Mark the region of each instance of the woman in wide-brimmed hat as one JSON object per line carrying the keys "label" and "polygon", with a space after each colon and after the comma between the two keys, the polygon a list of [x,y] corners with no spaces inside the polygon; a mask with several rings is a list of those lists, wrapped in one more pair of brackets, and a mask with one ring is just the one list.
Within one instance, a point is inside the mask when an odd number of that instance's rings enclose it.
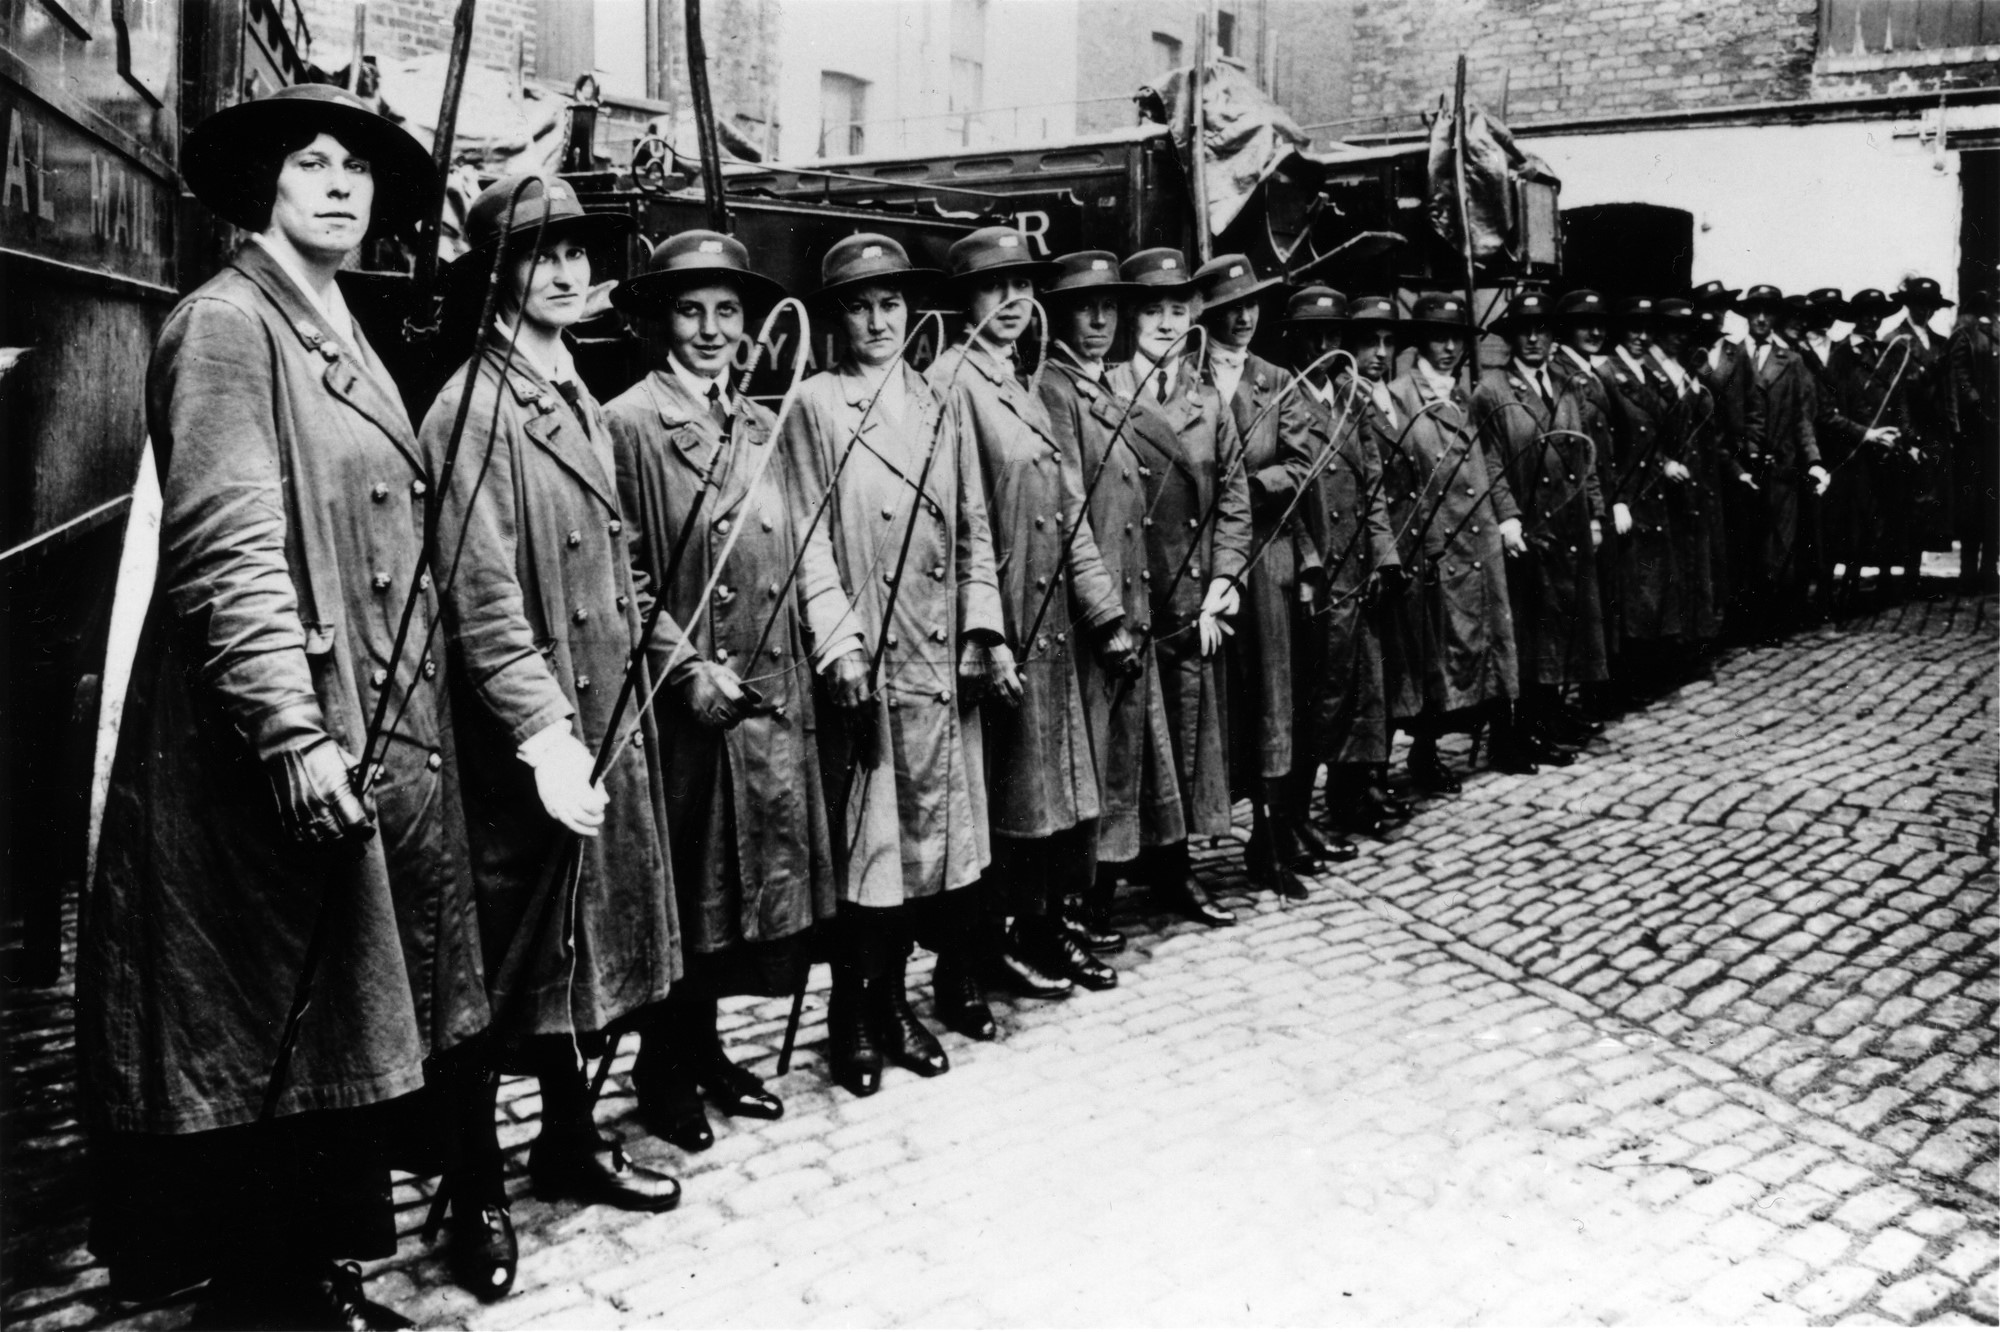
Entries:
{"label": "woman in wide-brimmed hat", "polygon": [[1303,391],[1289,391],[1292,374],[1251,351],[1265,305],[1279,289],[1280,278],[1259,276],[1247,256],[1234,254],[1216,257],[1196,271],[1202,325],[1208,334],[1204,374],[1231,409],[1243,451],[1237,466],[1248,481],[1253,521],[1252,548],[1265,552],[1242,582],[1243,607],[1231,645],[1231,791],[1252,801],[1253,823],[1246,859],[1253,884],[1295,900],[1307,895],[1304,878],[1323,863],[1352,858],[1353,850],[1327,842],[1308,821],[1310,778],[1294,779],[1294,633],[1301,597],[1317,593],[1319,572],[1311,540],[1301,540],[1295,500],[1324,441],[1312,433],[1313,414]]}
{"label": "woman in wide-brimmed hat", "polygon": [[[1114,253],[1092,250],[1062,255],[1040,295],[1051,316],[1053,349],[1041,383],[1041,397],[1062,452],[1077,459],[1088,496],[1088,516],[1101,559],[1122,601],[1128,630],[1145,634],[1151,622],[1145,528],[1148,509],[1143,460],[1134,442],[1123,399],[1108,386],[1115,364],[1108,361],[1122,327],[1121,303],[1144,289],[1126,280]],[[1145,849],[1177,841],[1184,835],[1155,653],[1138,653],[1139,677],[1127,680],[1095,653],[1077,654],[1077,666],[1096,765],[1099,801],[1096,877],[1069,906],[1069,922],[1093,953],[1108,954],[1122,950],[1125,937],[1110,925],[1118,866],[1130,865]]]}
{"label": "woman in wide-brimmed hat", "polygon": [[[445,596],[456,639],[450,662],[466,756],[464,788],[486,947],[497,1065],[534,1074],[541,1084],[541,1127],[528,1161],[536,1195],[659,1212],[678,1203],[678,1184],[599,1137],[578,1050],[588,1057],[613,1027],[639,1021],[681,974],[680,936],[659,779],[657,731],[651,711],[613,713],[640,626],[639,602],[607,434],[597,404],[578,376],[563,332],[584,317],[592,284],[591,253],[630,232],[622,216],[588,214],[564,181],[531,176],[500,179],[467,210],[468,252],[454,262],[454,281],[469,284],[499,263],[497,319],[476,332],[471,357],[446,383],[425,419],[420,443],[435,466],[464,404],[468,428],[441,507],[440,544],[457,562]],[[731,724],[741,706],[727,668],[690,659],[670,618],[655,645],[676,688],[700,696],[715,725]],[[494,1143],[476,1168],[448,1182],[456,1209],[505,1206]],[[591,782],[594,757],[610,732],[613,757],[601,781]]]}
{"label": "woman in wide-brimmed hat", "polygon": [[1491,475],[1469,414],[1470,402],[1459,372],[1463,358],[1473,352],[1469,301],[1455,292],[1421,294],[1399,329],[1416,353],[1409,369],[1387,388],[1398,424],[1408,426],[1403,445],[1421,475],[1413,532],[1422,610],[1428,627],[1422,713],[1411,721],[1411,777],[1428,789],[1449,791],[1457,784],[1437,752],[1437,736],[1483,715],[1494,721],[1493,763],[1501,771],[1535,773],[1537,753],[1524,728],[1515,725],[1513,703],[1520,691],[1504,561],[1525,551],[1521,522],[1504,477]]}
{"label": "woman in wide-brimmed hat", "polygon": [[[742,242],[710,230],[672,235],[654,248],[645,272],[622,283],[612,298],[660,354],[658,367],[604,409],[634,563],[690,640],[704,662],[735,664],[761,700],[735,727],[721,727],[706,706],[714,691],[734,689],[717,671],[691,675],[655,703],[685,966],[657,1021],[647,1028],[632,1076],[642,1119],[653,1132],[689,1151],[714,1143],[702,1095],[728,1115],[777,1119],[784,1107],[754,1074],[727,1058],[718,1031],[717,998],[732,994],[789,995],[802,983],[810,928],[834,915],[832,848],[818,753],[813,681],[825,674],[863,675],[862,642],[840,584],[824,522],[805,530],[806,514],[788,459],[772,455],[774,416],[731,384],[745,337],[783,291],[754,269]],[[706,614],[700,598],[714,585]]]}
{"label": "woman in wide-brimmed hat", "polygon": [[[163,486],[160,568],[121,726],[96,877],[82,904],[78,967],[80,1115],[90,1135],[94,1186],[93,1245],[121,1292],[142,1296],[208,1279],[217,1318],[247,1326],[408,1325],[363,1297],[356,1259],[386,1256],[396,1248],[387,1163],[371,1145],[400,1119],[396,1100],[422,1086],[426,1057],[449,1057],[487,1023],[449,716],[433,673],[435,595],[419,592],[412,638],[401,660],[389,661],[400,609],[419,575],[427,478],[396,386],[350,313],[334,276],[365,238],[407,225],[435,201],[435,181],[425,149],[344,91],[314,84],[222,110],[190,135],[182,170],[200,200],[251,236],[219,274],[180,303],[166,321],[147,376],[148,424]],[[319,920],[324,948],[273,1118],[259,1116],[289,1004]],[[368,720],[385,692],[399,723],[368,750]]]}
{"label": "woman in wide-brimmed hat", "polygon": [[1849,610],[1858,596],[1860,571],[1864,564],[1886,569],[1903,560],[1908,549],[1907,517],[1911,483],[1915,475],[1913,460],[1899,444],[1909,429],[1908,373],[1897,379],[1900,350],[1887,355],[1878,333],[1882,320],[1903,306],[1900,298],[1869,287],[1843,303],[1838,315],[1853,326],[1848,337],[1833,346],[1828,364],[1839,424],[1829,431],[1823,424],[1816,432],[1832,478],[1821,505],[1825,554],[1822,573],[1829,583],[1833,611]]}
{"label": "woman in wide-brimmed hat", "polygon": [[[1152,247],[1125,258],[1120,276],[1133,286],[1122,314],[1132,333],[1133,358],[1107,375],[1108,389],[1122,401],[1136,398],[1129,433],[1142,457],[1140,473],[1148,492],[1148,569],[1141,574],[1150,591],[1151,638],[1172,742],[1172,768],[1182,812],[1183,836],[1152,847],[1141,872],[1174,909],[1207,925],[1229,925],[1236,917],[1213,900],[1191,870],[1186,835],[1224,835],[1230,828],[1226,654],[1219,651],[1241,600],[1234,581],[1243,571],[1251,543],[1248,483],[1240,466],[1235,420],[1222,396],[1199,378],[1199,365],[1185,354],[1194,341],[1183,337],[1195,312],[1194,283],[1184,255],[1170,247]],[[1164,780],[1143,796],[1148,804],[1167,797]]]}
{"label": "woman in wide-brimmed hat", "polygon": [[1671,491],[1671,524],[1675,541],[1675,560],[1685,586],[1688,655],[1681,664],[1690,673],[1699,669],[1700,657],[1720,636],[1727,595],[1726,536],[1722,505],[1731,466],[1713,395],[1696,371],[1706,346],[1695,339],[1703,319],[1690,301],[1668,297],[1655,302],[1649,358],[1669,387],[1666,426],[1675,458],[1687,468],[1689,476]]}
{"label": "woman in wide-brimmed hat", "polygon": [[[1117,973],[1092,953],[1085,935],[1064,922],[1065,903],[1089,890],[1095,879],[1099,790],[1078,666],[1082,657],[1126,680],[1138,675],[1138,648],[1084,512],[1082,465],[1078,453],[1063,448],[1042,399],[1028,384],[1016,346],[1028,326],[1035,286],[1058,269],[1033,259],[1023,235],[1009,227],[977,229],[950,247],[950,286],[968,326],[967,337],[930,366],[926,376],[970,433],[984,482],[1006,638],[1018,672],[1018,690],[989,692],[981,723],[994,859],[985,886],[982,962],[989,982],[1035,997],[1056,997],[1079,985],[1097,991],[1117,984]],[[1013,917],[1003,933],[998,917]]]}
{"label": "woman in wide-brimmed hat", "polygon": [[939,1020],[976,1041],[998,1035],[971,962],[975,886],[990,859],[985,788],[978,764],[978,713],[960,703],[961,677],[993,671],[1003,628],[989,527],[974,442],[936,391],[902,358],[913,296],[935,285],[937,272],[913,265],[901,244],[886,236],[864,232],[838,240],[823,258],[815,303],[834,317],[836,362],[803,384],[782,440],[810,514],[832,488],[824,516],[840,575],[877,676],[830,681],[828,712],[845,723],[821,728],[821,760],[833,822],[837,906],[833,988],[828,1010],[830,1071],[837,1083],[861,1097],[880,1090],[886,1059],[929,1077],[948,1070],[946,1052],[908,1004],[905,970],[919,932],[939,954],[933,981]]}

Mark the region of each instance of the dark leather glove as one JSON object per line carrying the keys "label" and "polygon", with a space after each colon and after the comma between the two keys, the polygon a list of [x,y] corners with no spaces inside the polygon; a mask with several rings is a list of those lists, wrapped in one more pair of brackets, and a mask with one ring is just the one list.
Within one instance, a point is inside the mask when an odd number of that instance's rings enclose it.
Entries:
{"label": "dark leather glove", "polygon": [[873,696],[868,681],[868,664],[866,654],[857,648],[843,654],[832,662],[824,672],[829,698],[835,706],[848,710],[860,708],[870,702]]}
{"label": "dark leather glove", "polygon": [[1369,574],[1365,599],[1371,607],[1385,599],[1394,599],[1402,594],[1407,584],[1408,572],[1401,564],[1379,566]]}
{"label": "dark leather glove", "polygon": [[364,842],[375,834],[373,815],[354,787],[356,760],[330,737],[323,737],[305,746],[281,752],[266,762],[280,819],[286,834],[302,846],[317,846],[349,841]]}
{"label": "dark leather glove", "polygon": [[728,667],[713,662],[697,661],[692,664],[678,686],[683,704],[697,721],[708,727],[725,730],[735,726],[749,713],[752,702],[740,680]]}
{"label": "dark leather glove", "polygon": [[1143,663],[1135,637],[1120,621],[1111,626],[1098,644],[1098,652],[1104,668],[1114,678],[1135,680],[1143,674]]}
{"label": "dark leather glove", "polygon": [[962,701],[972,704],[992,696],[1011,708],[1019,704],[1023,693],[1011,650],[1003,643],[988,644],[968,639],[961,648],[958,671]]}

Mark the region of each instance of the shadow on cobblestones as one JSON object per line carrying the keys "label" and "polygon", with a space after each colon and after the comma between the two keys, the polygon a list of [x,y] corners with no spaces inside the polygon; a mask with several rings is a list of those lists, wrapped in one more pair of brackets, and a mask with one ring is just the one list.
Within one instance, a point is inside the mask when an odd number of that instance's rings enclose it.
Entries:
{"label": "shadow on cobblestones", "polygon": [[[671,1216],[640,1217],[536,1203],[521,1178],[539,1107],[528,1083],[503,1087],[504,1131],[525,1269],[515,1297],[486,1308],[454,1288],[417,1234],[428,1184],[399,1182],[401,1253],[376,1269],[373,1292],[432,1326],[1497,1324],[1996,1321],[1994,806],[1993,602],[1966,600],[1910,607],[1721,661],[1715,676],[1628,716],[1571,769],[1523,779],[1483,773],[1292,906],[1246,894],[1235,841],[1197,857],[1244,917],[1237,928],[1204,932],[1122,900],[1135,939],[1114,992],[1001,1007],[1001,1043],[948,1042],[954,1070],[932,1082],[893,1072],[882,1096],[858,1102],[825,1083],[824,983],[812,993],[799,1065],[777,1084],[788,1113],[775,1123],[716,1121],[716,1147],[686,1159],[641,1136],[631,1117],[629,1045],[606,1094],[606,1120],[685,1179],[687,1202]],[[71,1117],[69,995],[13,990],[5,1014],[4,1320],[11,1328],[179,1328],[188,1305],[116,1306],[84,1249],[79,1143]],[[768,1076],[781,1038],[784,1003],[729,1004],[731,1046]]]}

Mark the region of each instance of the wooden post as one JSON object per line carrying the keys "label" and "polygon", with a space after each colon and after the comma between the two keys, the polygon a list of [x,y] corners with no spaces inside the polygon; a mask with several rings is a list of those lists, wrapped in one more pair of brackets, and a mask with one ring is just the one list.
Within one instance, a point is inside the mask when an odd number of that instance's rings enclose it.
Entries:
{"label": "wooden post", "polygon": [[706,50],[702,31],[700,0],[685,0],[686,43],[690,89],[695,117],[710,229],[726,233],[732,229],[724,189],[720,151],[708,81]]}
{"label": "wooden post", "polygon": [[366,39],[367,17],[366,0],[357,0],[355,6],[351,60],[348,72],[348,90],[359,94],[361,87],[361,76]]}
{"label": "wooden post", "polygon": [[1476,304],[1476,270],[1471,232],[1465,159],[1467,127],[1466,96],[1467,59],[1462,53],[1457,59],[1453,116],[1453,168],[1458,220],[1465,270],[1468,323],[1470,327],[1468,351],[1465,359],[1468,399],[1477,386],[1480,328]]}
{"label": "wooden post", "polygon": [[455,16],[446,79],[432,147],[439,188],[435,209],[424,220],[415,258],[415,299],[405,325],[406,340],[426,340],[437,332],[436,276],[439,262],[438,250],[445,204],[444,183],[450,167],[457,120],[473,35],[476,0],[460,0]]}
{"label": "wooden post", "polygon": [[1189,101],[1188,146],[1198,262],[1205,263],[1213,256],[1208,224],[1207,178],[1204,157],[1204,111],[1202,103],[1210,37],[1210,16],[1206,10],[1196,19],[1195,59],[1189,75]]}

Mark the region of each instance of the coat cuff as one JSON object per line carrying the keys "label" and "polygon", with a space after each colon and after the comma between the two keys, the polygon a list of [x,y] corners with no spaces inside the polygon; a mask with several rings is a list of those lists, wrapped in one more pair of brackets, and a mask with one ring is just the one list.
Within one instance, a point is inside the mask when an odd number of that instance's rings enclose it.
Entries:
{"label": "coat cuff", "polygon": [[850,632],[840,636],[827,646],[818,650],[813,657],[815,672],[824,673],[832,663],[851,651],[865,651],[865,640],[859,632]]}
{"label": "coat cuff", "polygon": [[961,636],[975,632],[989,632],[1004,641],[1004,615],[997,587],[987,583],[973,582],[961,586],[959,597],[960,607],[960,622],[959,629]]}
{"label": "coat cuff", "polygon": [[244,724],[244,732],[260,759],[269,760],[282,753],[304,748],[330,736],[317,698],[306,696],[301,699],[271,707]]}

